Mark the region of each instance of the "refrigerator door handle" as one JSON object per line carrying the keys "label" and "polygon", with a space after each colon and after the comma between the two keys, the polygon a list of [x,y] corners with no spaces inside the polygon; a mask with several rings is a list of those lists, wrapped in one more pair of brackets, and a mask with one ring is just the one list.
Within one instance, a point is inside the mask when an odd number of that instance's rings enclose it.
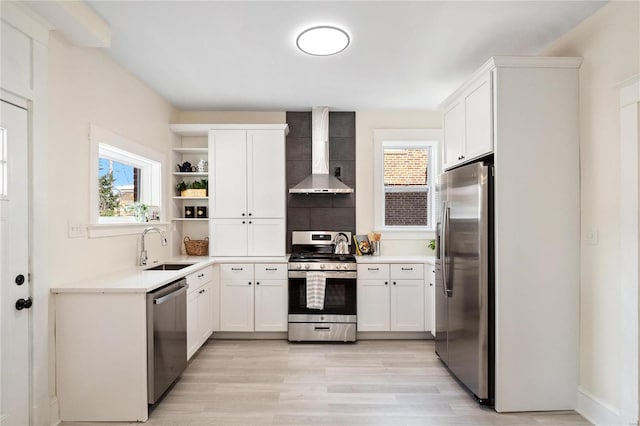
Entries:
{"label": "refrigerator door handle", "polygon": [[442,236],[441,237],[442,242],[441,246],[442,250],[441,256],[442,262],[443,288],[445,296],[450,297],[452,296],[452,291],[448,285],[448,265],[449,263],[447,255],[448,244],[449,224],[450,209],[449,208],[446,201],[444,201],[443,205]]}

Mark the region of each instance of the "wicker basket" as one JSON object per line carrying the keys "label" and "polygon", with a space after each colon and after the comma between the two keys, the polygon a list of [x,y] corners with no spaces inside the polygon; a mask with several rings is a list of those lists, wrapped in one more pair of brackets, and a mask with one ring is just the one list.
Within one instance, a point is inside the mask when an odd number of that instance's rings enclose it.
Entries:
{"label": "wicker basket", "polygon": [[204,256],[208,255],[209,240],[207,236],[204,240],[192,240],[188,237],[184,237],[184,242],[186,254],[192,256]]}

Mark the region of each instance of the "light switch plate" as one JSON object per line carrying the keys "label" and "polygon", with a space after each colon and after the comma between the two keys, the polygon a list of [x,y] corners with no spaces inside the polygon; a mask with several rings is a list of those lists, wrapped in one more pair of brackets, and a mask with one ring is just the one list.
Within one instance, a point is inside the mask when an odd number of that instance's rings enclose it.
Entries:
{"label": "light switch plate", "polygon": [[589,228],[585,233],[585,240],[587,244],[592,245],[598,245],[599,239],[599,233],[597,228]]}
{"label": "light switch plate", "polygon": [[80,238],[87,237],[87,229],[86,225],[80,222],[74,222],[68,221],[68,237],[71,238]]}

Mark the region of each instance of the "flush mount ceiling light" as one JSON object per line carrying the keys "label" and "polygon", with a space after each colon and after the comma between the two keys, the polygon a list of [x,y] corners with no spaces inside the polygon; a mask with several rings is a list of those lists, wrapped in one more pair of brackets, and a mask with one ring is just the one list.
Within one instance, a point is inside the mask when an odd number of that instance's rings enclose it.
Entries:
{"label": "flush mount ceiling light", "polygon": [[305,53],[317,56],[326,56],[336,54],[346,49],[350,42],[350,38],[346,31],[336,27],[328,26],[318,26],[304,30],[297,38],[296,43],[298,48]]}

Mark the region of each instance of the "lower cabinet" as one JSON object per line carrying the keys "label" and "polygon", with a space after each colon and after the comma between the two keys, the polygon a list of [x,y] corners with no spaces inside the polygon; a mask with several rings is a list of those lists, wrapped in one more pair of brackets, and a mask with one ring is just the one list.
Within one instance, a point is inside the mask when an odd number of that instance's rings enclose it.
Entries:
{"label": "lower cabinet", "polygon": [[187,358],[190,359],[193,355],[206,341],[211,336],[214,326],[214,302],[213,279],[213,267],[210,266],[199,271],[194,272],[186,277],[188,286],[187,299]]}
{"label": "lower cabinet", "polygon": [[425,331],[425,305],[424,264],[358,264],[358,292],[357,296],[358,310],[358,331]]}
{"label": "lower cabinet", "polygon": [[435,308],[435,291],[436,287],[435,282],[435,265],[425,264],[427,280],[426,278],[425,297],[425,330],[430,331],[434,338],[435,336],[436,313]]}
{"label": "lower cabinet", "polygon": [[287,294],[287,264],[222,264],[220,268],[220,330],[230,332],[274,332],[287,331],[287,313],[288,309]]}

